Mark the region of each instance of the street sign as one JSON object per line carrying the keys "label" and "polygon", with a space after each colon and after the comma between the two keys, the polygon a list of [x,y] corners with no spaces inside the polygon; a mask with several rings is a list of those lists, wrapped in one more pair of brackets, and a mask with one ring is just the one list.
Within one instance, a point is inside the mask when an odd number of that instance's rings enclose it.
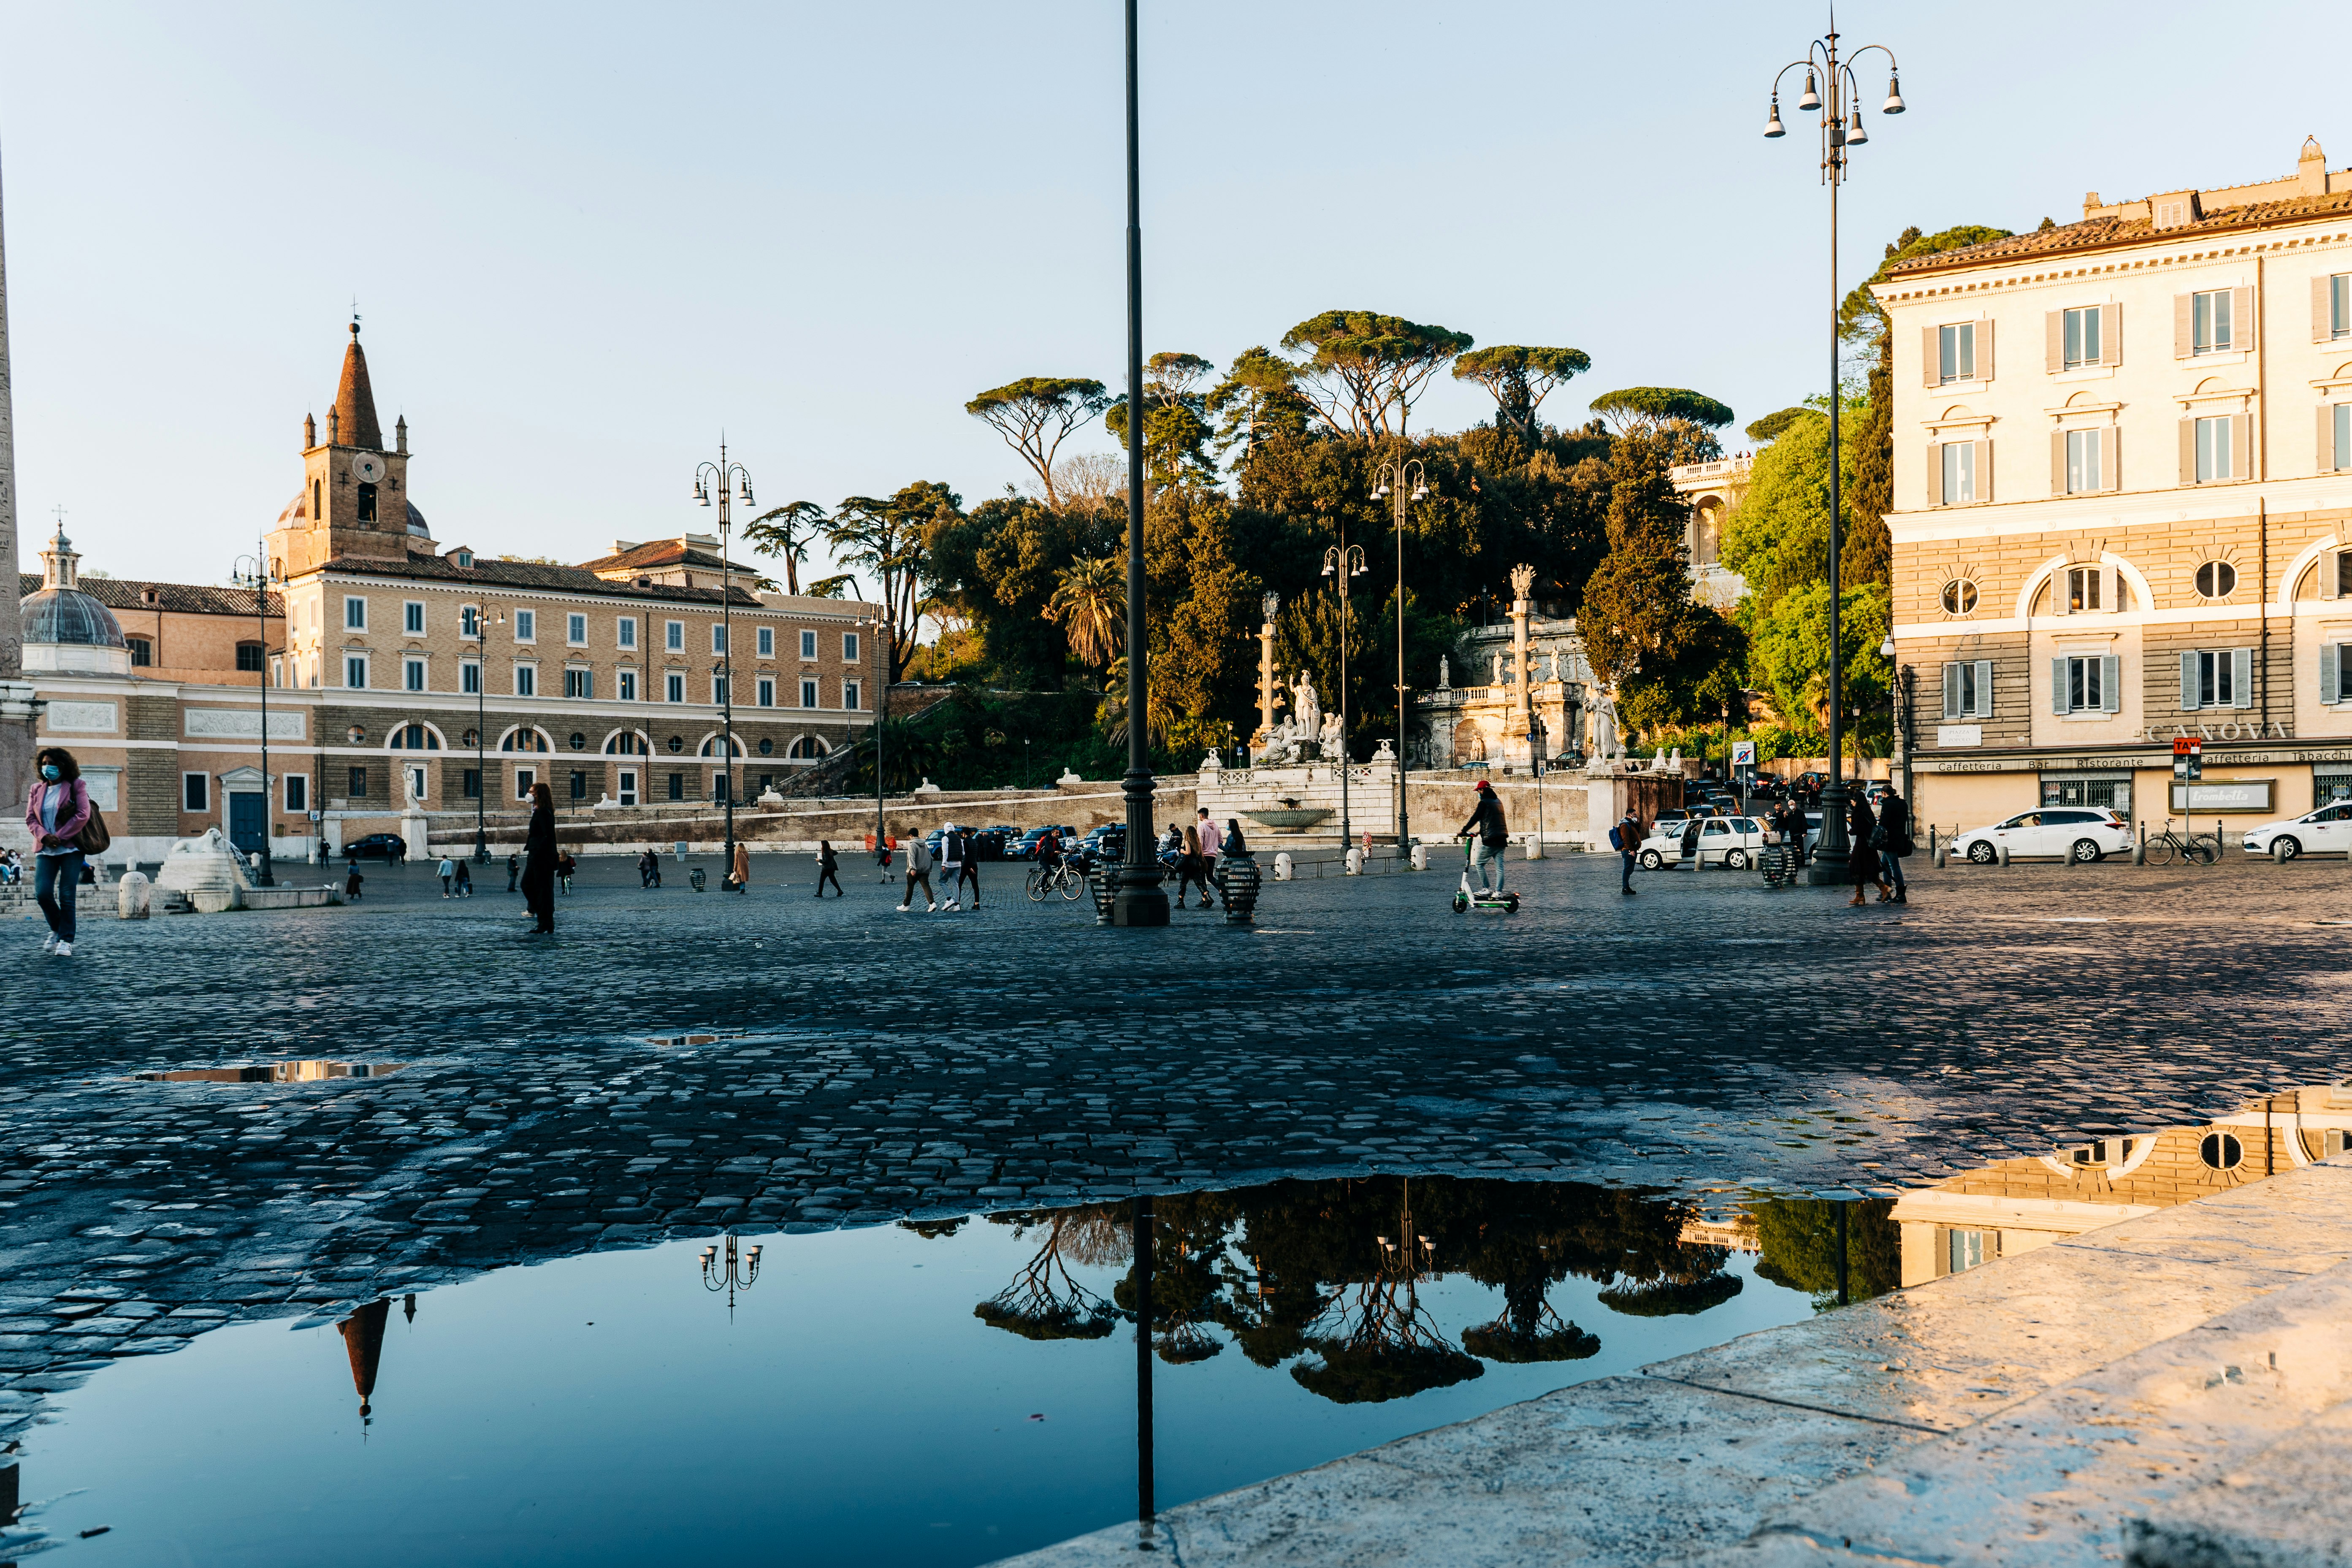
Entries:
{"label": "street sign", "polygon": [[1757,763],[1757,743],[1753,741],[1739,741],[1732,743],[1732,763],[1735,767],[1754,767]]}
{"label": "street sign", "polygon": [[2193,781],[2201,779],[2201,738],[2175,738],[2173,744],[2175,778],[2181,780]]}

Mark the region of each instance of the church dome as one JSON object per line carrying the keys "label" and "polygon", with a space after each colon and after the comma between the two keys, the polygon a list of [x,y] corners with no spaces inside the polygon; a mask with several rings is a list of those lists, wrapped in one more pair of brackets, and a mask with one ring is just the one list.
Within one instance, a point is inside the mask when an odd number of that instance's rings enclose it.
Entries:
{"label": "church dome", "polygon": [[43,554],[44,586],[19,602],[24,640],[23,667],[27,672],[129,675],[131,668],[129,647],[115,616],[104,604],[77,587],[79,557],[60,528]]}
{"label": "church dome", "polygon": [[281,512],[278,520],[278,524],[282,527],[308,520],[309,510],[307,491],[299,492]]}
{"label": "church dome", "polygon": [[71,645],[115,648],[127,647],[121,627],[110,610],[92,596],[77,589],[45,588],[21,600],[24,642],[39,645]]}
{"label": "church dome", "polygon": [[405,503],[407,531],[412,536],[429,540],[431,536],[429,527],[424,515],[412,500]]}

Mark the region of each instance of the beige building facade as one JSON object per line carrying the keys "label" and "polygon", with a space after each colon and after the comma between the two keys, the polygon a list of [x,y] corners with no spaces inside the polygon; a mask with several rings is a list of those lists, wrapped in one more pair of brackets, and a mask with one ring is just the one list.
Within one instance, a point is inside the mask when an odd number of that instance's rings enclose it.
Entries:
{"label": "beige building facade", "polygon": [[[411,495],[405,421],[387,447],[378,427],[366,363],[354,328],[325,429],[305,418],[301,489],[264,538],[264,553],[283,579],[257,618],[254,595],[197,585],[84,578],[60,534],[34,596],[69,595],[74,642],[27,647],[28,674],[45,705],[38,735],[73,750],[111,816],[118,861],[157,861],[173,840],[218,826],[242,847],[292,857],[427,820],[433,840],[470,842],[473,816],[510,809],[534,782],[551,784],[561,810],[652,817],[674,804],[750,798],[866,733],[887,678],[887,652],[870,605],[766,593],[763,576],[728,570],[705,535],[623,547],[582,567],[523,561],[436,543]],[[732,695],[733,758],[722,739],[724,699]],[[265,686],[269,748],[261,755]]]}
{"label": "beige building facade", "polygon": [[[2313,141],[2292,175],[2253,185],[2169,192],[2123,204],[2087,197],[2081,222],[1905,263],[1874,289],[1893,324],[1895,358],[1894,637],[1918,819],[1948,826],[1977,826],[2043,805],[2111,805],[2153,826],[2169,816],[2236,828],[2352,795],[2352,708],[2341,649],[2352,637],[2352,173],[2331,170]],[[2192,785],[2173,780],[2173,740],[2200,740],[2204,778]]]}

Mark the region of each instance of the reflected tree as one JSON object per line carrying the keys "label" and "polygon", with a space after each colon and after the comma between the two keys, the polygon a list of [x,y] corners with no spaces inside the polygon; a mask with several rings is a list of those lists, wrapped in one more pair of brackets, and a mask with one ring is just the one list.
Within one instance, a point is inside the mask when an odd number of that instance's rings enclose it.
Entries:
{"label": "reflected tree", "polygon": [[1015,1279],[995,1296],[974,1306],[974,1315],[991,1325],[1034,1341],[1103,1339],[1112,1334],[1120,1315],[1113,1304],[1076,1279],[1069,1272],[1070,1260],[1087,1261],[1078,1254],[1093,1250],[1103,1220],[1098,1209],[1056,1212],[1041,1217],[1045,1235],[1038,1249]]}

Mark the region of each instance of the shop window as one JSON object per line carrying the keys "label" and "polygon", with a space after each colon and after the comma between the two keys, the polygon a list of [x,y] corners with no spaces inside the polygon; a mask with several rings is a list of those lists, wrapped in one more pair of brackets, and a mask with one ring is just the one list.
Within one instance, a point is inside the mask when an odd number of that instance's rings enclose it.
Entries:
{"label": "shop window", "polygon": [[2064,777],[2044,775],[2042,780],[2042,805],[2046,807],[2087,807],[2111,809],[2128,821],[2131,817],[2132,785],[2130,778]]}

